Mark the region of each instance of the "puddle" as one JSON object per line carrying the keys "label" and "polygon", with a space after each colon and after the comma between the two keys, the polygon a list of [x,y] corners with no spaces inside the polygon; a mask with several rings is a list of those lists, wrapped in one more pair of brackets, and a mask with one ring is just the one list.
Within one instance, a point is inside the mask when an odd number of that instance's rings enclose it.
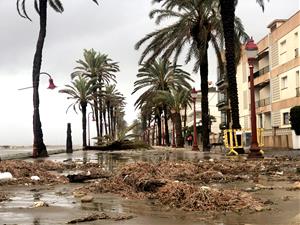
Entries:
{"label": "puddle", "polygon": [[[34,186],[30,187],[13,187],[8,190],[2,190],[12,193],[11,200],[0,203],[0,224],[64,224],[68,221],[92,213],[117,213],[133,215],[133,219],[121,221],[105,220],[99,220],[92,222],[86,222],[82,224],[111,224],[134,225],[229,225],[300,225],[300,200],[299,191],[287,191],[283,189],[265,190],[261,190],[253,193],[253,195],[262,199],[266,200],[270,199],[274,204],[270,205],[273,210],[254,213],[245,212],[239,213],[220,213],[216,216],[212,216],[203,212],[189,212],[155,206],[148,200],[137,200],[123,199],[117,195],[109,194],[100,194],[94,195],[94,200],[90,203],[81,203],[79,199],[75,199],[72,194],[72,190],[79,185],[67,184],[66,185],[39,187]],[[49,159],[57,161],[75,161],[81,163],[91,162],[96,163],[105,170],[109,171],[113,171],[120,166],[139,161],[150,162],[188,160],[186,161],[198,162],[199,160],[220,159],[225,156],[218,154],[205,154],[202,152],[180,151],[156,151],[131,151],[109,152],[85,151],[78,151],[71,154],[65,154],[51,155]],[[254,184],[242,182],[216,185],[221,188],[227,187],[241,189],[254,185]],[[31,208],[35,201],[43,201],[49,204],[49,207]],[[264,181],[263,185],[281,186],[285,186],[288,182],[272,182]],[[288,201],[283,200],[281,196],[290,196]]]}

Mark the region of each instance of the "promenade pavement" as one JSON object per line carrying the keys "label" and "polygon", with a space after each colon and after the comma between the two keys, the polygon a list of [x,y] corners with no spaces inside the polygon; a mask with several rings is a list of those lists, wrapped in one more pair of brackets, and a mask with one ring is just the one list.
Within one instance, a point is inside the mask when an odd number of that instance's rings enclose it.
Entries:
{"label": "promenade pavement", "polygon": [[[19,147],[13,146],[0,146],[0,160],[19,159],[24,159],[32,157],[32,146],[23,146]],[[154,149],[159,150],[172,150],[183,151],[187,154],[195,154],[200,156],[200,158],[212,157],[217,159],[224,158],[226,150],[218,148],[214,148],[209,152],[203,152],[201,148],[199,152],[194,152],[190,146],[186,146],[185,148],[173,148],[169,147],[155,146]],[[284,156],[292,158],[300,158],[300,150],[276,149],[264,149],[265,154],[264,154],[267,158],[271,157],[271,158],[280,156]],[[50,158],[65,158],[67,154],[61,154],[66,153],[66,146],[47,146],[47,150]],[[73,151],[83,150],[80,146],[73,146]],[[98,151],[87,151],[92,154]],[[246,154],[241,156],[247,156],[248,150],[246,148]],[[56,157],[52,155],[60,154]],[[78,154],[74,154],[74,157],[79,155]],[[79,153],[80,157],[82,155]]]}
{"label": "promenade pavement", "polygon": [[[30,146],[0,146],[0,158],[1,160],[16,159],[23,159],[32,157],[32,147]],[[64,146],[47,146],[47,150],[49,155],[57,154],[66,152],[66,147]],[[81,150],[82,148],[78,147],[73,147],[73,151]]]}

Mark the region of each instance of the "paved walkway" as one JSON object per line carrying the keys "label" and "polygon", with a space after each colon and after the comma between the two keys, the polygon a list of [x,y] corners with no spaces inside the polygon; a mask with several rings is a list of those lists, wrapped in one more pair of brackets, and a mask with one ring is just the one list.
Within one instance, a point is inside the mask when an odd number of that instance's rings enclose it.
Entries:
{"label": "paved walkway", "polygon": [[[0,158],[1,160],[16,159],[21,159],[28,158],[32,157],[32,148],[31,146],[28,146],[24,147],[0,147]],[[65,146],[47,146],[47,150],[49,155],[57,154],[66,152],[66,150]],[[77,146],[78,147],[73,147],[73,149],[74,151],[82,149]]]}
{"label": "paved walkway", "polygon": [[[17,159],[23,159],[32,157],[32,146],[18,147],[0,146],[0,160]],[[175,149],[170,147],[155,146],[155,150],[173,150],[177,151],[182,150],[188,150],[186,154],[194,154],[199,155],[204,158],[209,157],[216,158],[220,158],[225,157],[225,153],[224,149],[220,149],[217,147],[208,152],[205,153],[201,150],[198,152],[191,151],[191,147],[189,146],[180,149],[178,148]],[[272,157],[284,156],[293,158],[297,157],[298,159],[300,156],[300,150],[275,149],[265,149],[265,157]],[[59,154],[67,152],[65,146],[47,146],[47,150],[49,155]],[[83,149],[78,146],[73,147],[73,151],[77,151]],[[98,151],[87,151],[92,154]],[[60,158],[64,155],[64,156],[69,154],[65,154],[57,156]],[[74,154],[74,157],[78,155],[79,154]],[[80,157],[82,155],[79,153]],[[242,156],[247,156],[246,154]],[[248,152],[248,150],[245,151]]]}

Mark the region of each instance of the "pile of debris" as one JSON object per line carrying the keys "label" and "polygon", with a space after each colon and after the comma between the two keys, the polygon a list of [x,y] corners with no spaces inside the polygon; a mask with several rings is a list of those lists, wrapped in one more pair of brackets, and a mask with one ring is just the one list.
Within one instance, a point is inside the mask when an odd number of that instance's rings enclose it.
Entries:
{"label": "pile of debris", "polygon": [[7,160],[0,162],[0,172],[2,173],[11,174],[11,179],[6,179],[0,180],[0,185],[11,184],[50,184],[65,183],[69,180],[64,176],[52,173],[48,170],[61,170],[64,168],[61,164],[49,161],[37,161],[33,163],[21,160]]}
{"label": "pile of debris", "polygon": [[[198,186],[173,179],[171,178],[177,175],[173,172],[176,165],[177,170],[180,164],[167,166],[167,162],[158,165],[140,162],[128,165],[122,168],[113,176],[83,187],[77,188],[76,192],[86,193],[93,192],[99,193],[108,192],[120,194],[122,197],[141,199],[151,199],[156,204],[186,210],[193,210],[198,211],[202,210],[211,211],[219,210],[226,211],[238,211],[244,209],[249,209],[254,210],[258,207],[262,207],[263,204],[247,193],[233,190],[220,190],[204,186]],[[192,173],[188,173],[197,169],[195,164],[195,168],[189,167],[187,175],[189,178]]]}

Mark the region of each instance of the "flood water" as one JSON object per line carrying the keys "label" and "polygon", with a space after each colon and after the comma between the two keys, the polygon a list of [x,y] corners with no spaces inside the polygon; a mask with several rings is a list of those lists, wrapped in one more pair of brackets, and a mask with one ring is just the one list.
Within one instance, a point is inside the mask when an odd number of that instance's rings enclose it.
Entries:
{"label": "flood water", "polygon": [[[266,200],[270,199],[274,204],[270,205],[271,210],[253,213],[246,212],[238,213],[221,213],[214,215],[208,214],[204,212],[189,212],[154,206],[149,200],[136,200],[124,199],[116,195],[110,194],[102,194],[94,195],[94,200],[90,203],[81,203],[80,199],[74,198],[72,192],[80,184],[67,184],[54,186],[47,185],[39,186],[12,186],[9,190],[5,190],[0,186],[0,191],[6,191],[11,194],[11,200],[0,203],[0,224],[64,224],[68,221],[88,215],[92,213],[99,213],[104,212],[112,216],[121,214],[132,215],[132,219],[119,221],[111,220],[99,220],[91,222],[86,222],[81,224],[112,224],[135,225],[274,225],[300,225],[300,200],[299,191],[286,191],[285,189],[263,190],[253,193],[253,195],[262,199]],[[201,152],[181,151],[152,151],[145,151],[101,152],[91,151],[85,152],[79,151],[69,154],[59,154],[50,156],[48,159],[58,161],[67,161],[71,160],[80,163],[91,162],[98,163],[104,170],[113,171],[118,167],[126,164],[140,161],[155,162],[163,160],[188,160],[197,162],[200,160],[207,160],[211,158],[215,158],[219,159],[225,157],[220,154],[205,154]],[[227,185],[236,188],[242,187],[252,184],[242,183],[232,183]],[[46,202],[50,207],[34,207],[34,204],[39,201]],[[283,200],[282,196],[288,196],[288,201]],[[285,182],[280,182],[278,186],[284,186]],[[276,185],[276,183],[269,183],[269,185]]]}

